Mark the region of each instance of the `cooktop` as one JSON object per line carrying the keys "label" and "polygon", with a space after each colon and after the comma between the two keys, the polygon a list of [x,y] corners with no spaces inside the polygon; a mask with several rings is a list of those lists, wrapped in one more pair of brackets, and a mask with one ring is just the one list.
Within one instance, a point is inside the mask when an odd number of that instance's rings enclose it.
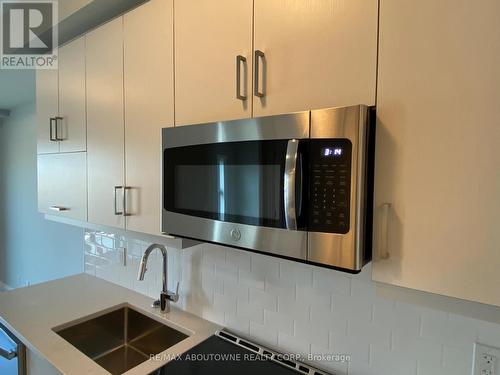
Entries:
{"label": "cooktop", "polygon": [[162,368],[149,375],[210,375],[214,374],[225,375],[252,375],[256,374],[263,375],[291,375],[295,374],[318,375],[327,375],[327,373],[300,362],[295,361],[293,356],[279,353],[253,343],[225,330],[222,330],[170,362]]}

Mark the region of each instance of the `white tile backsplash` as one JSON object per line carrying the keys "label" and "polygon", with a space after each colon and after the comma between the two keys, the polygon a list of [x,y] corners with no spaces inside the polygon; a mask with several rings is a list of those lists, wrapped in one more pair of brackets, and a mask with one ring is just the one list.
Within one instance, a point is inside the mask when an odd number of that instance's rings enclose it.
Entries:
{"label": "white tile backsplash", "polygon": [[[469,375],[471,370],[473,341],[500,347],[500,325],[385,298],[377,294],[376,287],[370,279],[370,266],[359,275],[352,275],[308,265],[210,244],[202,244],[185,250],[169,249],[169,288],[174,289],[176,281],[180,281],[180,294],[179,307],[281,351],[301,354],[314,365],[340,375]],[[150,243],[143,240],[89,230],[85,234],[85,272],[156,298],[161,290],[161,257],[159,253],[151,256],[144,282],[136,281],[141,254]]]}

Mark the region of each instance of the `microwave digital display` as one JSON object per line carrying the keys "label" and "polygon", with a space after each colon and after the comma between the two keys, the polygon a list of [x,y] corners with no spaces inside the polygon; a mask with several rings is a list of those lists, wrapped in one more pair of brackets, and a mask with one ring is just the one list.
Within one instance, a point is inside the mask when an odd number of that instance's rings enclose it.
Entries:
{"label": "microwave digital display", "polygon": [[325,147],[321,149],[321,154],[324,158],[325,157],[339,158],[343,156],[344,152],[343,148],[337,147]]}

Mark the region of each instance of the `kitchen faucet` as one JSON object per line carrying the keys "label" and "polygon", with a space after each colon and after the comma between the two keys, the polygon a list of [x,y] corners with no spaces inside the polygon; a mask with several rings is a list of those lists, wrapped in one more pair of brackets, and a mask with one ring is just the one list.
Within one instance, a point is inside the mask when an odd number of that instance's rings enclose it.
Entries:
{"label": "kitchen faucet", "polygon": [[163,259],[162,282],[163,280],[162,290],[159,300],[155,300],[152,307],[160,307],[161,311],[170,312],[170,301],[177,302],[179,298],[178,289],[179,291],[179,281],[177,284],[175,292],[168,291],[167,284],[168,255],[166,249],[163,245],[157,244],[151,244],[145,251],[142,257],[139,269],[138,280],[143,282],[145,274],[147,270],[147,264],[149,256],[153,250],[158,249],[162,253]]}

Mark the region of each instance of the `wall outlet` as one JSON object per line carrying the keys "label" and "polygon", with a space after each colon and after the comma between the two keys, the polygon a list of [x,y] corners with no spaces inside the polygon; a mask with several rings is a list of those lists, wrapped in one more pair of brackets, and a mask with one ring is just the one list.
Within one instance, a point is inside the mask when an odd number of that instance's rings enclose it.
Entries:
{"label": "wall outlet", "polygon": [[500,375],[499,363],[500,357],[500,348],[497,348],[482,344],[478,343],[474,343],[473,364],[472,375]]}

